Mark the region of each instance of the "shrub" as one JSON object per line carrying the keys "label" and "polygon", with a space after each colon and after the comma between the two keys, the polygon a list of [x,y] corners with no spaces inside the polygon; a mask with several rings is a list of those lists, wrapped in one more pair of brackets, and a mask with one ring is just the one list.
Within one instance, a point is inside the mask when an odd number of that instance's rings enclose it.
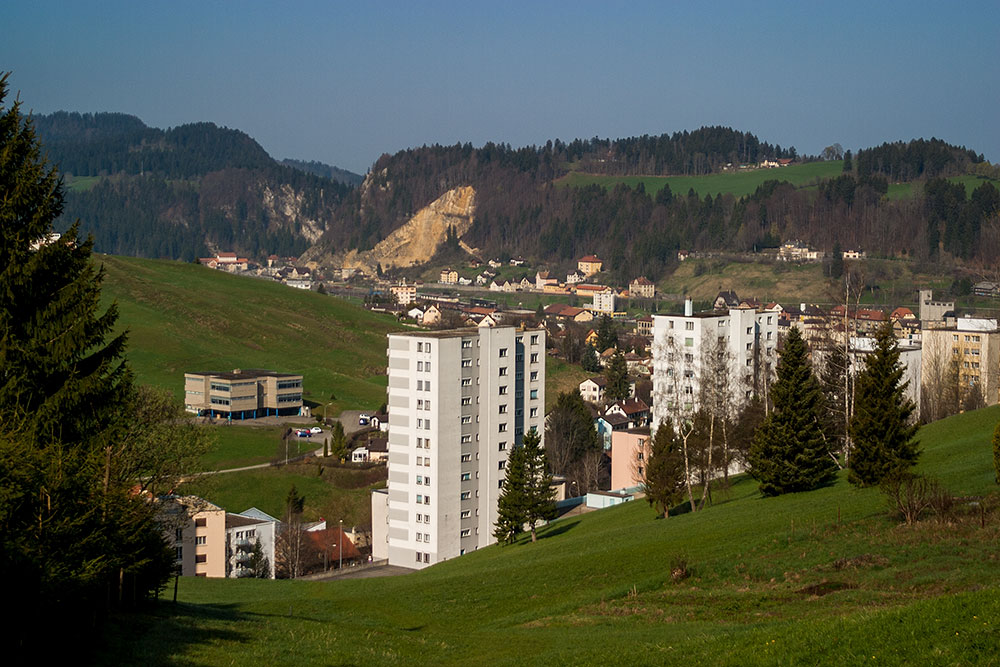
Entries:
{"label": "shrub", "polygon": [[881,483],[880,488],[882,492],[886,497],[892,516],[902,518],[907,525],[915,523],[923,512],[932,506],[932,499],[940,488],[937,482],[921,476],[903,472],[889,477]]}

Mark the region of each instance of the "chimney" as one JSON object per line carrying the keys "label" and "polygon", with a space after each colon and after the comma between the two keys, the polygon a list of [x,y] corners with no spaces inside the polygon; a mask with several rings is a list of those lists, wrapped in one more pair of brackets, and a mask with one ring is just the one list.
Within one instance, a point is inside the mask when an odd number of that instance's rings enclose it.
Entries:
{"label": "chimney", "polygon": [[693,304],[692,299],[689,297],[685,299],[685,304],[684,315],[687,317],[691,317],[693,314]]}

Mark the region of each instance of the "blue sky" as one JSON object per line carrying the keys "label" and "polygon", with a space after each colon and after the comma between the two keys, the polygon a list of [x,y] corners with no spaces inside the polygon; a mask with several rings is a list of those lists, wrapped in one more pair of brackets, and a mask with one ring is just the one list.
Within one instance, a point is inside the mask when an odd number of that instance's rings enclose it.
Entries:
{"label": "blue sky", "polygon": [[7,2],[0,6],[0,70],[12,70],[11,87],[33,111],[117,111],[135,114],[151,126],[166,127],[203,120],[247,131],[275,157],[318,160],[363,173],[380,154],[429,143],[502,141],[518,146],[547,140],[656,134],[719,124],[753,132],[762,139],[814,155],[835,141],[852,150],[894,140],[936,136],[1000,159],[1000,2],[689,2],[214,2],[197,2]]}

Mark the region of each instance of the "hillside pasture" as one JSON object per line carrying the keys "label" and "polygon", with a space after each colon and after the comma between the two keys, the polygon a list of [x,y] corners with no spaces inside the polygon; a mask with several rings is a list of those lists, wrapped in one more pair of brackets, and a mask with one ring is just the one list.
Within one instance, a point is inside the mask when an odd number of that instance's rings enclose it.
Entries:
{"label": "hillside pasture", "polygon": [[326,583],[182,579],[178,605],[160,604],[136,630],[134,622],[112,634],[105,648],[106,662],[143,662],[155,664],[464,664],[487,661],[491,664],[858,664],[995,664],[1000,634],[1000,563],[996,549],[1000,526],[989,441],[1000,407],[945,419],[919,431],[923,454],[918,471],[935,476],[959,499],[949,516],[906,526],[889,517],[879,489],[855,489],[841,472],[834,484],[814,491],[762,499],[752,479],[738,478],[728,490],[716,489],[708,510],[661,519],[642,501],[554,522],[542,530],[537,544],[523,539],[509,547],[491,547],[402,577],[348,580]]}

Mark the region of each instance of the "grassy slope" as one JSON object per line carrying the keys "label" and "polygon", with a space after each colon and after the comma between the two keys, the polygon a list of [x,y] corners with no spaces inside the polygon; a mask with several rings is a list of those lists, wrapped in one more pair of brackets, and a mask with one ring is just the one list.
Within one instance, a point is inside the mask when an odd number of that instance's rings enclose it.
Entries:
{"label": "grassy slope", "polygon": [[[995,664],[1000,604],[997,588],[996,514],[984,531],[976,521],[901,527],[887,520],[879,491],[853,489],[842,476],[835,485],[812,492],[762,500],[750,480],[740,480],[706,512],[658,520],[642,501],[553,524],[537,543],[486,549],[405,577],[314,584],[299,582],[182,580],[179,607],[161,606],[157,623],[136,643],[129,628],[115,634],[107,655],[158,664],[221,664],[225,663],[322,664],[467,663],[488,659],[491,664],[555,663],[800,664],[853,664],[874,659],[880,664]],[[957,494],[973,494],[993,489],[989,435],[1000,411],[995,407],[932,424],[919,433],[925,449],[920,469],[936,475]],[[674,584],[670,571],[684,560],[693,576]]]}
{"label": "grassy slope", "polygon": [[643,183],[647,194],[653,195],[668,183],[674,195],[686,195],[691,188],[700,196],[730,193],[737,197],[751,194],[764,182],[770,180],[783,180],[799,186],[809,185],[820,179],[835,177],[842,173],[844,164],[840,161],[806,163],[777,169],[759,169],[735,172],[727,172],[702,176],[615,176],[572,172],[556,182],[579,187],[594,184],[599,184],[609,188],[622,183],[634,188],[639,182]]}
{"label": "grassy slope", "polygon": [[385,399],[385,333],[401,329],[393,318],[367,311],[334,298],[287,287],[274,282],[234,276],[195,265],[172,262],[97,255],[107,272],[102,295],[106,303],[116,299],[120,310],[119,327],[129,329],[129,359],[140,381],[167,388],[182,397],[184,371],[229,370],[235,368],[263,368],[304,374],[304,398],[324,405],[332,392],[336,394],[333,409],[378,407]]}

